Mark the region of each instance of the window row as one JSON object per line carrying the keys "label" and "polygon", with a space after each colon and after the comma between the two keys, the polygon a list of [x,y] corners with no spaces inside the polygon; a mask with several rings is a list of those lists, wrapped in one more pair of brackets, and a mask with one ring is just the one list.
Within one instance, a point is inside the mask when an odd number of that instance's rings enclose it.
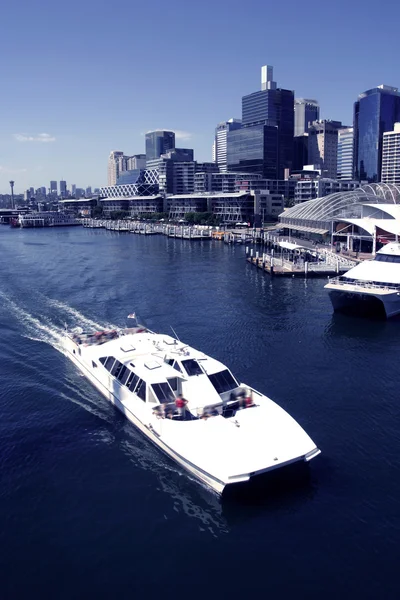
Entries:
{"label": "window row", "polygon": [[113,376],[123,385],[125,385],[130,391],[135,393],[140,398],[144,401],[146,401],[146,383],[133,372],[129,368],[113,357],[101,357],[99,360],[110,373]]}

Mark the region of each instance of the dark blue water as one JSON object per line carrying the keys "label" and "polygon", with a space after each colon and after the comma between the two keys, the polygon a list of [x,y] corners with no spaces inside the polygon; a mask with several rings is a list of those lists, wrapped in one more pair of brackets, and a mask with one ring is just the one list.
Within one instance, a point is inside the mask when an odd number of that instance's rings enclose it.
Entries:
{"label": "dark blue water", "polygon": [[[0,311],[0,598],[25,599],[204,597],[323,598],[397,598],[400,531],[400,373],[398,365],[400,322],[376,322],[334,316],[322,280],[271,279],[244,262],[244,249],[215,242],[190,242],[82,229],[14,230],[0,228],[1,276]],[[274,398],[300,422],[322,450],[322,456],[311,464],[310,476],[272,489],[266,481],[257,492],[222,502],[190,478],[149,443],[78,373],[59,350],[63,326],[125,325],[125,316],[135,309],[153,330],[168,331],[171,324],[183,340],[227,363],[238,376]]]}

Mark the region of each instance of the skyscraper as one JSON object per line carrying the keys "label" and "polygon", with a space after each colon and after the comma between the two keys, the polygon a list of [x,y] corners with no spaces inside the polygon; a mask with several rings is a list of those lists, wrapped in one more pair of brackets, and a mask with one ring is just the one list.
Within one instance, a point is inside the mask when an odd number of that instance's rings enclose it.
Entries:
{"label": "skyscraper", "polygon": [[337,165],[337,179],[344,180],[353,180],[353,155],[354,133],[353,127],[338,129],[338,142]]}
{"label": "skyscraper", "polygon": [[276,179],[283,178],[285,169],[291,169],[293,157],[294,117],[294,91],[278,88],[273,79],[273,67],[264,65],[261,70],[261,90],[246,96],[242,97],[242,129],[228,133],[228,169],[245,171],[251,169],[251,172],[259,172],[265,177]]}
{"label": "skyscraper", "polygon": [[309,128],[308,145],[308,158],[309,164],[319,165],[323,171],[325,176],[329,178],[336,179],[337,173],[338,132],[338,130],[343,127],[341,122],[328,120],[314,121]]}
{"label": "skyscraper", "polygon": [[295,116],[295,126],[294,135],[299,136],[304,134],[308,132],[309,125],[313,122],[319,120],[319,105],[316,100],[300,98],[295,100],[294,108]]}
{"label": "skyscraper", "polygon": [[400,184],[400,123],[395,123],[393,131],[383,133],[382,165],[382,173],[381,180],[383,183]]}
{"label": "skyscraper", "polygon": [[66,198],[67,194],[67,185],[66,181],[62,180],[61,179],[59,183],[60,185],[60,195],[62,198]]}
{"label": "skyscraper", "polygon": [[146,149],[146,159],[147,161],[156,159],[167,152],[175,147],[175,133],[171,131],[160,130],[156,130],[151,132],[146,133],[145,139]]}
{"label": "skyscraper", "polygon": [[393,131],[395,122],[400,122],[400,94],[397,88],[384,85],[380,85],[361,94],[354,105],[354,172],[355,178],[362,181],[377,182],[381,180],[383,132]]}
{"label": "skyscraper", "polygon": [[112,151],[109,156],[108,161],[108,186],[115,185],[119,175],[120,171],[120,161],[124,156],[123,152],[119,151]]}
{"label": "skyscraper", "polygon": [[227,172],[227,142],[228,132],[236,130],[241,128],[242,124],[240,119],[231,118],[227,121],[219,123],[216,128],[215,133],[214,151],[215,153],[213,160],[216,162],[221,172]]}
{"label": "skyscraper", "polygon": [[57,181],[50,181],[50,194],[53,195],[57,195],[57,189],[58,191],[57,185]]}

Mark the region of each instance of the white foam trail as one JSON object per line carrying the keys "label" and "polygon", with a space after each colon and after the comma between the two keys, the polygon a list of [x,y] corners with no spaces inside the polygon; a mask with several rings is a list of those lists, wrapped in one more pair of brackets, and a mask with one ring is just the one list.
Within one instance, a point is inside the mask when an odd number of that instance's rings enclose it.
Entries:
{"label": "white foam trail", "polygon": [[47,343],[59,351],[63,353],[63,346],[62,342],[63,334],[63,330],[47,320],[40,320],[29,313],[2,292],[0,292],[0,296],[8,310],[12,312],[20,322],[22,322],[25,328],[24,336],[30,339]]}
{"label": "white foam trail", "polygon": [[88,327],[92,329],[102,329],[109,328],[116,329],[119,327],[110,323],[102,324],[97,322],[85,316],[76,309],[61,301],[54,299],[48,298],[44,296],[45,301],[47,302],[50,307],[56,308],[62,310],[64,315],[67,314],[75,319],[77,324],[82,327],[84,326]]}

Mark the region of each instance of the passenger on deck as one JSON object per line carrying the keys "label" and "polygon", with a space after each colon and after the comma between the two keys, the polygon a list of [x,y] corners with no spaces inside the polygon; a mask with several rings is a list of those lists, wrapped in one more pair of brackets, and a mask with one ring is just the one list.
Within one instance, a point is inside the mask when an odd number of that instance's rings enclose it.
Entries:
{"label": "passenger on deck", "polygon": [[177,410],[177,412],[180,418],[184,418],[185,414],[186,404],[187,406],[187,401],[183,396],[179,396],[175,399],[175,403]]}
{"label": "passenger on deck", "polygon": [[164,405],[161,404],[153,408],[153,414],[158,418],[165,418],[165,412]]}
{"label": "passenger on deck", "polygon": [[164,406],[164,413],[166,418],[173,419],[173,418],[175,411],[175,405],[170,403],[166,403],[162,406]]}

